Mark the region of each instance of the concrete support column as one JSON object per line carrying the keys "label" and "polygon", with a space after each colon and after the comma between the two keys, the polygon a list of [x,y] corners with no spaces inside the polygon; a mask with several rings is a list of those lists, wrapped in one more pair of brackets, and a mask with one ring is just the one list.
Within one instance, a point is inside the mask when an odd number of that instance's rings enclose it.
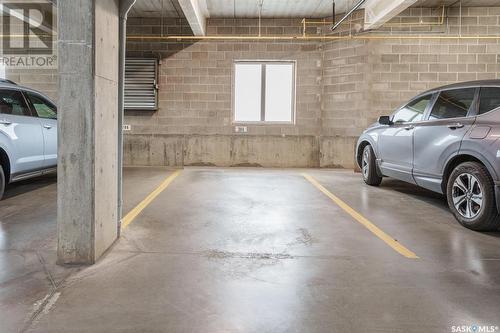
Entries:
{"label": "concrete support column", "polygon": [[119,51],[119,0],[73,0],[58,2],[59,54],[59,117],[58,121],[59,141],[58,186],[58,263],[63,264],[92,264],[110,247],[117,238],[119,218],[117,213],[118,191],[118,109]]}

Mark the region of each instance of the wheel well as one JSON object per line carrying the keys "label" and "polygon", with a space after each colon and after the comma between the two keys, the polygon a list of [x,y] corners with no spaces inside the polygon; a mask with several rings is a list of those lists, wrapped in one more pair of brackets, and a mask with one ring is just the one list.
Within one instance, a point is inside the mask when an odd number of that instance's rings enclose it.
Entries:
{"label": "wheel well", "polygon": [[356,156],[356,159],[359,167],[360,166],[361,168],[362,155],[364,150],[366,146],[370,145],[370,143],[368,141],[364,141],[359,144],[358,149]]}
{"label": "wheel well", "polygon": [[8,183],[10,179],[10,161],[7,154],[4,150],[0,148],[0,165],[3,169],[5,177],[6,183]]}
{"label": "wheel well", "polygon": [[484,166],[484,164],[480,160],[473,156],[469,155],[458,155],[451,160],[446,167],[443,174],[443,180],[441,186],[444,194],[445,192],[446,194],[446,189],[449,177],[454,168],[460,164],[466,162],[476,162]]}

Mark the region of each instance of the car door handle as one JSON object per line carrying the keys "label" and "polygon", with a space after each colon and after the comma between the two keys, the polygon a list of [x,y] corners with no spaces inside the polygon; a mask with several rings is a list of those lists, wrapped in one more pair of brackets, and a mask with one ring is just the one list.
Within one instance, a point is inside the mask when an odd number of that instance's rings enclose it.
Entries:
{"label": "car door handle", "polygon": [[463,128],[464,126],[464,125],[460,123],[455,123],[457,124],[451,124],[447,126],[449,128],[453,130],[460,128]]}
{"label": "car door handle", "polygon": [[0,120],[0,124],[6,125],[7,126],[12,124],[12,122],[5,120]]}
{"label": "car door handle", "polygon": [[403,128],[406,130],[410,130],[414,129],[414,126],[413,125],[409,125]]}
{"label": "car door handle", "polygon": [[43,125],[43,127],[47,129],[51,129],[53,127],[50,125]]}

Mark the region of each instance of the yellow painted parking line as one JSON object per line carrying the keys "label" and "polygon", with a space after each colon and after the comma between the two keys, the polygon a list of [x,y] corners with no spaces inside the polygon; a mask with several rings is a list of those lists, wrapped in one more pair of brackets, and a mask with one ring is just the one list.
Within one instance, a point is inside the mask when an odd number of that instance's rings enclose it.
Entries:
{"label": "yellow painted parking line", "polygon": [[403,256],[410,259],[418,259],[419,257],[413,252],[404,246],[392,237],[379,228],[336,196],[329,191],[318,182],[311,176],[307,174],[302,174],[306,179],[318,189],[327,196],[335,203],[346,212],[354,218],[354,219],[365,227],[394,250]]}
{"label": "yellow painted parking line", "polygon": [[141,202],[125,216],[122,220],[122,228],[125,229],[144,209],[160,194],[164,191],[181,172],[181,170],[177,170],[169,176],[152,192]]}

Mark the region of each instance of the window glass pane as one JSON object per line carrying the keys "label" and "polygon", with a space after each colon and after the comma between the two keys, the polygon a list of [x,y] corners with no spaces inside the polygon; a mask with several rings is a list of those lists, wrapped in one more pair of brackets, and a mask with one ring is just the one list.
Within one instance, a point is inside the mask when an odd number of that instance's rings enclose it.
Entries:
{"label": "window glass pane", "polygon": [[491,87],[489,88],[481,88],[480,99],[479,114],[483,114],[499,107],[500,107],[500,88],[495,87]]}
{"label": "window glass pane", "polygon": [[235,64],[235,121],[261,121],[261,87],[262,89],[261,81],[262,73],[260,64]]}
{"label": "window glass pane", "polygon": [[433,95],[426,95],[411,102],[400,110],[396,112],[393,118],[393,122],[397,123],[406,122],[415,122],[423,120],[424,113]]}
{"label": "window glass pane", "polygon": [[22,116],[31,116],[29,109],[26,104],[23,96],[21,92],[13,90],[0,90],[0,114],[8,114]]}
{"label": "window glass pane", "polygon": [[461,117],[465,117],[468,113],[474,99],[475,92],[475,88],[469,88],[465,89],[458,89],[446,91],[441,92],[438,99],[435,104],[432,110],[430,117],[431,120],[443,119]]}
{"label": "window glass pane", "polygon": [[42,118],[55,119],[57,118],[57,114],[56,107],[41,97],[34,94],[28,92],[27,94],[35,109],[39,117]]}
{"label": "window glass pane", "polygon": [[265,121],[271,121],[292,122],[292,111],[293,103],[292,99],[293,89],[293,64],[266,64],[266,85],[265,116]]}

